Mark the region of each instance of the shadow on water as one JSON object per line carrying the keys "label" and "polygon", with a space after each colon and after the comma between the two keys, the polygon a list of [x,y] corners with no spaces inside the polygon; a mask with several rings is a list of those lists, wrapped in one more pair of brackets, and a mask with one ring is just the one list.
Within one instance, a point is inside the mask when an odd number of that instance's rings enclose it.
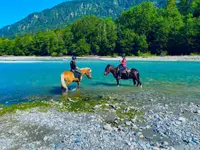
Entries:
{"label": "shadow on water", "polygon": [[[99,85],[113,87],[117,87],[117,83],[113,83],[99,82],[94,82],[96,83],[91,83],[91,85],[97,85],[98,86]],[[123,86],[130,87],[134,85],[128,84],[121,84],[120,82],[120,86]]]}

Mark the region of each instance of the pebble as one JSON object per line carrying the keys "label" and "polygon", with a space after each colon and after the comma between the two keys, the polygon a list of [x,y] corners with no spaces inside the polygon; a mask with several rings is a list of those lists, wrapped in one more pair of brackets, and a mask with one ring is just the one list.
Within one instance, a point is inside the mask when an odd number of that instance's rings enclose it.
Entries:
{"label": "pebble", "polygon": [[135,135],[139,136],[142,135],[142,132],[139,132]]}
{"label": "pebble", "polygon": [[150,102],[154,101],[152,100],[154,99],[149,99]]}
{"label": "pebble", "polygon": [[168,146],[169,144],[166,140],[165,142],[164,140],[163,145]]}
{"label": "pebble", "polygon": [[182,122],[186,122],[186,118],[183,117],[179,117],[178,120]]}
{"label": "pebble", "polygon": [[194,113],[200,114],[200,110],[195,110]]}
{"label": "pebble", "polygon": [[106,130],[112,130],[112,128],[110,124],[106,124],[106,126],[105,124],[103,128]]}
{"label": "pebble", "polygon": [[170,145],[169,150],[175,150],[175,148],[171,146]]}
{"label": "pebble", "polygon": [[125,124],[129,126],[131,125],[131,121],[126,121],[126,123]]}
{"label": "pebble", "polygon": [[146,129],[150,129],[151,127],[152,126],[148,125],[147,124]]}
{"label": "pebble", "polygon": [[70,98],[68,98],[69,103],[70,102],[75,102]]}
{"label": "pebble", "polygon": [[49,140],[48,139],[48,137],[46,136],[42,139],[45,141]]}
{"label": "pebble", "polygon": [[145,137],[142,135],[139,136],[141,139]]}

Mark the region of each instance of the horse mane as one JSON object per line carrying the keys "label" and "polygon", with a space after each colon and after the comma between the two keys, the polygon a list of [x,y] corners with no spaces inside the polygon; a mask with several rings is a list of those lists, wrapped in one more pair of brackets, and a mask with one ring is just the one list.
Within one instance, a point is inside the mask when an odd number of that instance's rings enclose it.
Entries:
{"label": "horse mane", "polygon": [[107,66],[109,66],[115,69],[116,69],[118,68],[112,65],[108,64]]}
{"label": "horse mane", "polygon": [[85,69],[90,70],[91,73],[92,71],[93,70],[88,67],[84,67],[86,68],[82,68],[80,69]]}

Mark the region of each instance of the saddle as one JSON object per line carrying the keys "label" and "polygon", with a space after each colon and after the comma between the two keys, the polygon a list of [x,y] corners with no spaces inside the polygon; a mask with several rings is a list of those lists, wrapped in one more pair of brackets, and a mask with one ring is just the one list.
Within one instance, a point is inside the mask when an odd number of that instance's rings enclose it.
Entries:
{"label": "saddle", "polygon": [[79,72],[75,71],[71,73],[74,73],[74,77],[79,79],[80,82],[80,80],[81,74]]}
{"label": "saddle", "polygon": [[124,73],[128,74],[131,70],[132,69],[127,68],[121,72]]}

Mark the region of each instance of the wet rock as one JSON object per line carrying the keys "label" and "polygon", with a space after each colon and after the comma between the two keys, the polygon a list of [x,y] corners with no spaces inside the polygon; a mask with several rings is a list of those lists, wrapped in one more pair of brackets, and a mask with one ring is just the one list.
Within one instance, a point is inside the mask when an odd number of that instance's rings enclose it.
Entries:
{"label": "wet rock", "polygon": [[105,106],[109,107],[109,104],[106,103]]}

